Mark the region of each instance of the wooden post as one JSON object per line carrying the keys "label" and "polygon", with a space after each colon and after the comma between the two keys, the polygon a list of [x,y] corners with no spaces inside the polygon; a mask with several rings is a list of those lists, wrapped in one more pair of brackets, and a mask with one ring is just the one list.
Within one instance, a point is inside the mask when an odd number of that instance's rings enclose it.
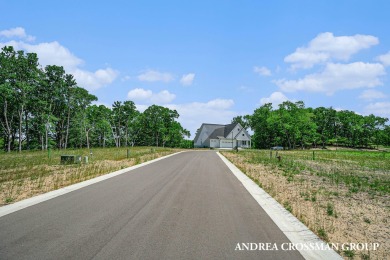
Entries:
{"label": "wooden post", "polygon": [[313,151],[312,154],[312,160],[315,160],[315,151]]}
{"label": "wooden post", "polygon": [[131,150],[127,149],[127,158],[131,157],[130,156],[130,151]]}

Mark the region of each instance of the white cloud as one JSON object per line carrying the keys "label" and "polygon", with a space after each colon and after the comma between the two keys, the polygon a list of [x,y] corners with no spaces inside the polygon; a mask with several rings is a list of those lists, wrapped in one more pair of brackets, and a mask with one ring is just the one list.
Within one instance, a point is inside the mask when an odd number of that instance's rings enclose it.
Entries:
{"label": "white cloud", "polygon": [[291,69],[305,68],[304,69],[310,68],[317,64],[329,61],[336,60],[348,61],[351,56],[361,50],[366,49],[378,44],[379,42],[378,38],[370,35],[359,35],[359,34],[352,36],[334,36],[333,33],[328,32],[317,35],[317,37],[310,41],[307,47],[303,47],[297,48],[295,52],[285,57],[284,61],[292,64]]}
{"label": "white cloud", "polygon": [[231,99],[219,99],[214,99],[207,102],[195,102],[184,104],[171,104],[167,105],[168,108],[177,110],[180,115],[179,120],[183,127],[187,129],[191,132],[191,138],[194,138],[196,130],[200,127],[202,123],[228,124],[237,113],[231,110],[232,106],[234,105],[234,101]]}
{"label": "white cloud", "polygon": [[180,82],[183,86],[187,86],[192,85],[193,81],[194,81],[195,75],[194,73],[191,73],[183,75],[180,81]]}
{"label": "white cloud", "polygon": [[139,75],[138,75],[137,79],[141,81],[154,82],[160,81],[165,83],[173,81],[174,79],[173,75],[172,75],[169,73],[156,71],[154,70],[149,70],[145,72]]}
{"label": "white cloud", "polygon": [[382,64],[376,63],[371,63],[355,62],[350,64],[328,63],[325,68],[321,73],[310,74],[299,80],[286,80],[284,79],[273,81],[283,91],[290,92],[299,91],[324,92],[330,95],[339,90],[348,89],[353,89],[378,86],[383,84],[380,77],[386,74],[385,70]]}
{"label": "white cloud", "polygon": [[390,102],[375,102],[377,103],[372,103],[366,106],[365,109],[365,113],[370,114],[374,114],[374,115],[383,117],[390,118]]}
{"label": "white cloud", "polygon": [[170,91],[164,90],[160,92],[152,95],[151,100],[152,103],[161,104],[166,104],[172,102],[176,97],[176,95],[169,92]]}
{"label": "white cloud", "polygon": [[273,92],[269,97],[263,98],[260,99],[260,104],[263,105],[268,103],[272,103],[273,107],[276,108],[278,107],[278,105],[284,102],[290,100],[281,92]]}
{"label": "white cloud", "polygon": [[[91,90],[95,90],[112,83],[116,79],[119,74],[119,72],[111,68],[99,69],[95,71],[90,71],[82,69],[81,67],[84,63],[84,61],[76,56],[68,49],[56,41],[33,44],[22,41],[15,41],[13,40],[8,42],[0,42],[0,47],[6,46],[12,46],[17,50],[24,50],[27,52],[37,53],[39,59],[39,63],[43,66],[50,65],[54,65],[63,66],[66,72],[66,73],[73,74],[79,86]],[[17,30],[16,31],[8,30],[6,31],[12,31],[14,34],[23,36],[24,30],[23,31]]]}
{"label": "white cloud", "polygon": [[390,66],[390,50],[389,52],[383,55],[378,56],[376,60],[380,61],[384,66]]}
{"label": "white cloud", "polygon": [[172,102],[176,97],[176,95],[169,92],[170,91],[164,90],[158,93],[153,93],[153,91],[140,88],[137,88],[129,91],[127,96],[129,100],[143,101],[150,104],[166,104]]}
{"label": "white cloud", "polygon": [[387,96],[383,93],[379,91],[371,89],[361,92],[363,93],[358,97],[361,99],[369,100],[370,101],[376,99],[386,98]]}
{"label": "white cloud", "polygon": [[105,68],[107,69],[100,69],[94,72],[79,69],[68,71],[67,72],[73,74],[79,86],[83,87],[89,90],[95,90],[100,88],[113,82],[116,78],[118,74],[118,72],[110,68]]}
{"label": "white cloud", "polygon": [[272,74],[270,70],[266,67],[262,66],[263,67],[259,67],[255,66],[253,70],[256,74],[258,74],[262,76],[271,76]]}
{"label": "white cloud", "polygon": [[128,93],[127,97],[132,100],[143,100],[150,99],[152,97],[153,93],[151,90],[145,90],[141,88],[137,88],[128,92]]}
{"label": "white cloud", "polygon": [[21,27],[15,27],[17,28],[13,28],[6,30],[4,30],[0,31],[0,36],[2,36],[8,38],[16,38],[23,39],[29,41],[34,41],[35,39],[35,37],[26,34],[25,29]]}
{"label": "white cloud", "polygon": [[216,110],[223,109],[227,109],[234,105],[234,101],[231,99],[222,99],[216,98],[218,99],[214,99],[206,103],[199,103],[206,108],[211,109],[218,109]]}
{"label": "white cloud", "polygon": [[28,52],[38,53],[39,62],[42,66],[51,65],[58,65],[63,66],[67,70],[75,70],[76,68],[84,63],[83,60],[77,57],[73,54],[66,48],[55,41],[53,42],[47,42],[43,43],[35,44],[26,43],[22,41],[9,41],[11,42],[1,43],[4,47],[6,45],[10,45],[17,49],[22,49]]}

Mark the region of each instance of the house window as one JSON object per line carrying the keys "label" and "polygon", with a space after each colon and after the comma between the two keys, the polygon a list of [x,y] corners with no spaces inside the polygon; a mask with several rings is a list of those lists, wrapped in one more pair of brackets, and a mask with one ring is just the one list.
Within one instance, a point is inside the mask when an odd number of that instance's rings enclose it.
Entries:
{"label": "house window", "polygon": [[242,136],[245,136],[243,133]]}
{"label": "house window", "polygon": [[246,145],[246,141],[243,140],[242,143],[242,145]]}

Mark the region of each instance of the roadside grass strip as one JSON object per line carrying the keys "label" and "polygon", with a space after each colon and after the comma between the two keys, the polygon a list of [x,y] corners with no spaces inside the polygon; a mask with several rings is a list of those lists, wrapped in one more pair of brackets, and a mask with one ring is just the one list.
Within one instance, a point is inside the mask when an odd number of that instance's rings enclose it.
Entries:
{"label": "roadside grass strip", "polygon": [[167,158],[178,154],[183,152],[178,152],[162,157],[158,158],[136,165],[126,168],[110,173],[91,179],[56,190],[39,195],[8,205],[0,207],[0,217],[7,215],[20,210],[37,204],[71,192],[85,187],[94,184],[114,177],[128,172],[153,163]]}
{"label": "roadside grass strip", "polygon": [[[226,158],[218,152],[216,153],[252,196],[280,229],[293,244],[315,244],[321,246],[319,247],[327,248],[327,244],[323,241],[288,211],[266,192],[261,188]],[[305,259],[344,259],[333,250],[298,250]]]}

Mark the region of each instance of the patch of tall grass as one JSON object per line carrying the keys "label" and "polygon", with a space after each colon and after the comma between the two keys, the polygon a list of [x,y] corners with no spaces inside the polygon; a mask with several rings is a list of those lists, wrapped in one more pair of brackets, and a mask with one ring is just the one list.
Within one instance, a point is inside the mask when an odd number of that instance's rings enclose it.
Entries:
{"label": "patch of tall grass", "polygon": [[295,176],[303,173],[320,176],[333,184],[340,185],[347,185],[352,193],[360,191],[378,192],[384,194],[390,194],[390,153],[367,151],[315,151],[313,156],[313,151],[277,151],[282,160],[275,159],[276,151],[271,152],[268,150],[251,150],[249,151],[243,151],[244,155],[248,162],[253,163],[259,163],[276,167],[282,170],[284,175],[291,181]]}
{"label": "patch of tall grass", "polygon": [[[0,205],[9,203],[41,193],[56,189],[124,168],[163,156],[179,151],[180,150],[168,148],[134,147],[130,148],[123,147],[119,148],[71,149],[64,150],[38,151],[27,151],[7,153],[0,154]],[[60,159],[60,155],[75,155],[88,156],[88,163],[74,164],[61,164]]]}

